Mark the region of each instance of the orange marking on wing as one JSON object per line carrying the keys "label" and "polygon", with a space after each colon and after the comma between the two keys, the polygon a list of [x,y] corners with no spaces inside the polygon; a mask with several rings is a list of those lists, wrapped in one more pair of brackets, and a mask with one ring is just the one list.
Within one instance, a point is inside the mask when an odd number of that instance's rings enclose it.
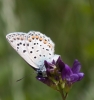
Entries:
{"label": "orange marking on wing", "polygon": [[31,38],[28,38],[28,41],[31,42]]}
{"label": "orange marking on wing", "polygon": [[26,36],[25,37],[24,35],[23,40],[26,40]]}
{"label": "orange marking on wing", "polygon": [[39,38],[40,41],[44,40],[42,39],[44,38]]}
{"label": "orange marking on wing", "polygon": [[49,48],[52,48],[52,45],[50,44],[48,44]]}
{"label": "orange marking on wing", "polygon": [[35,36],[36,39],[40,38],[38,37],[40,36]]}
{"label": "orange marking on wing", "polygon": [[10,40],[10,42],[13,42],[13,40]]}
{"label": "orange marking on wing", "polygon": [[16,38],[12,38],[15,40],[16,40]]}
{"label": "orange marking on wing", "polygon": [[32,40],[33,39],[37,36],[31,36]]}
{"label": "orange marking on wing", "polygon": [[46,44],[47,44],[47,40],[44,40],[43,43]]}
{"label": "orange marking on wing", "polygon": [[17,40],[21,39],[19,38],[21,37],[17,36]]}
{"label": "orange marking on wing", "polygon": [[20,39],[23,40],[25,38],[22,36],[20,36]]}

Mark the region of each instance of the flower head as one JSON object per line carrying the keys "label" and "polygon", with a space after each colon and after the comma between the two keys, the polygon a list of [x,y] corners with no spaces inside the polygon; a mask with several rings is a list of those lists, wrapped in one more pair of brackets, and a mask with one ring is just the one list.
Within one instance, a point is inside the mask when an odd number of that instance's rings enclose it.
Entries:
{"label": "flower head", "polygon": [[71,69],[66,63],[64,69],[62,71],[62,80],[65,80],[67,83],[72,84],[76,82],[81,80],[84,76],[84,75],[85,74],[80,72],[81,66],[80,62],[77,60],[75,60],[73,65]]}
{"label": "flower head", "polygon": [[81,80],[84,76],[84,73],[80,72],[81,66],[80,62],[77,60],[74,61],[72,68],[71,68],[66,64],[62,61],[61,57],[60,56],[56,59],[58,60],[54,60],[53,58],[52,62],[44,61],[44,64],[46,68],[46,71],[47,77],[37,76],[37,79],[42,82],[55,89],[59,91],[62,89],[63,91],[64,89],[66,93],[67,92],[71,89],[70,88],[72,85],[74,83]]}
{"label": "flower head", "polygon": [[59,58],[55,61],[56,60],[52,60],[52,62],[50,63],[46,61],[44,61],[44,62],[46,69],[47,77],[37,76],[37,79],[42,82],[51,87],[57,90],[58,90],[58,89],[57,85],[61,77],[61,73],[63,69],[65,66],[66,65],[62,62],[61,57],[57,57]]}

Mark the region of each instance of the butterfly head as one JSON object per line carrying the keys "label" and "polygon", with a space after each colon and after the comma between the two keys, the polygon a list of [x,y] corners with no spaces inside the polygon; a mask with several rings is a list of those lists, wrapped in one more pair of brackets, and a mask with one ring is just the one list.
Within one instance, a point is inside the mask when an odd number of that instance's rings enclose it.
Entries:
{"label": "butterfly head", "polygon": [[47,77],[47,75],[46,71],[43,71],[39,69],[37,69],[37,76],[42,77]]}

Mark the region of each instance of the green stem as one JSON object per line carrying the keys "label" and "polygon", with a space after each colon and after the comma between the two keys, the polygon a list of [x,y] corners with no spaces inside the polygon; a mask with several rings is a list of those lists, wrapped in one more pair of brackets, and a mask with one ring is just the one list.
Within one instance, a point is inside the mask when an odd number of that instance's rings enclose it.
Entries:
{"label": "green stem", "polygon": [[64,92],[60,84],[58,84],[60,95],[61,93],[62,99],[62,100],[66,100],[67,94],[67,92],[64,96]]}
{"label": "green stem", "polygon": [[65,94],[65,100],[67,97],[68,93]]}

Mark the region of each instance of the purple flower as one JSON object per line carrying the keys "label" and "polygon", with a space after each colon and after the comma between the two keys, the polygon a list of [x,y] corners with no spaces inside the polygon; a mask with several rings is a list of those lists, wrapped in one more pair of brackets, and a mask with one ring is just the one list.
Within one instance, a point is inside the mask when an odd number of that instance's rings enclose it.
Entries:
{"label": "purple flower", "polygon": [[75,60],[72,68],[70,68],[66,63],[64,69],[62,71],[62,80],[65,80],[67,83],[72,84],[75,82],[79,81],[84,77],[84,73],[82,73],[80,72],[81,66],[80,62],[77,60]]}
{"label": "purple flower", "polygon": [[66,94],[70,89],[71,85],[76,82],[81,80],[84,76],[84,75],[85,74],[80,72],[81,66],[80,62],[77,60],[75,60],[72,68],[71,68],[66,64],[62,61],[61,57],[60,56],[56,59],[58,60],[54,60],[50,63],[46,61],[44,61],[44,64],[46,68],[46,71],[47,77],[39,76],[36,77],[38,80],[51,87],[59,91],[59,88],[61,88],[60,90],[65,88]]}
{"label": "purple flower", "polygon": [[61,59],[60,55],[57,60],[58,61],[53,60],[52,63],[50,63],[46,61],[44,61],[44,62],[46,69],[47,76],[51,76],[50,75],[52,76],[54,73],[55,76],[60,74],[60,76],[63,69],[64,69],[65,65]]}
{"label": "purple flower", "polygon": [[40,81],[49,86],[57,90],[58,90],[58,89],[57,85],[59,80],[60,80],[62,70],[63,70],[65,66],[66,65],[62,62],[61,57],[58,57],[57,61],[53,60],[52,63],[50,63],[46,61],[44,61],[44,62],[46,69],[47,77],[37,76],[36,78]]}

